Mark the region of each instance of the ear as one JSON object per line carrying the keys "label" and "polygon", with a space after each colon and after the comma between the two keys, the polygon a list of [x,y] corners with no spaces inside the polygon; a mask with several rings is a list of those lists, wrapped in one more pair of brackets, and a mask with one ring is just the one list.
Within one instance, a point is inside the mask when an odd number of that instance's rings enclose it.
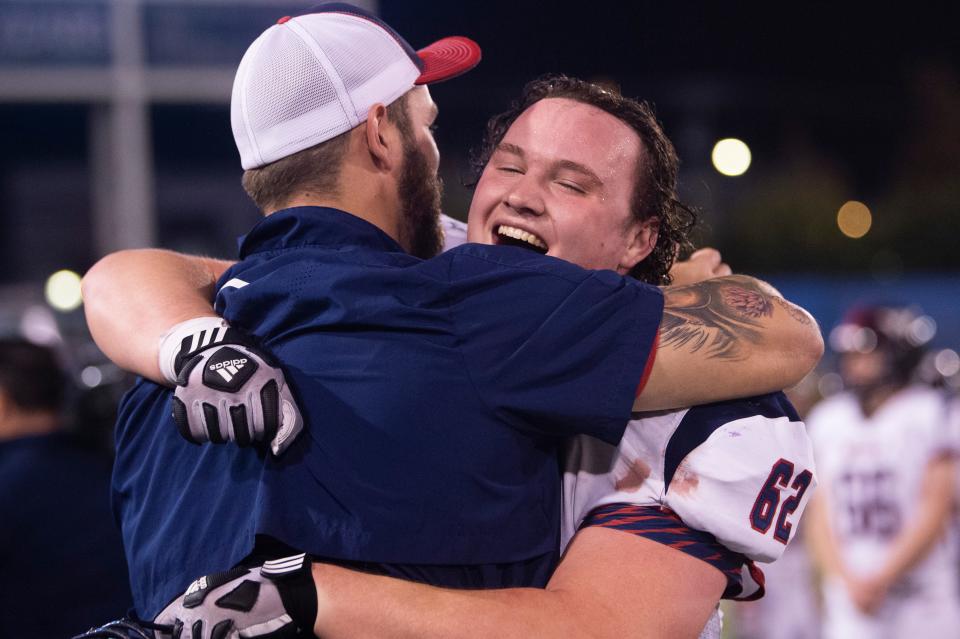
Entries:
{"label": "ear", "polygon": [[377,103],[371,107],[367,117],[364,138],[371,160],[375,167],[385,172],[391,171],[394,167],[402,153],[398,153],[400,142],[399,136],[395,126],[389,122],[385,105]]}
{"label": "ear", "polygon": [[651,254],[656,245],[659,234],[659,219],[655,217],[630,226],[628,243],[618,263],[618,272],[625,275],[636,265]]}

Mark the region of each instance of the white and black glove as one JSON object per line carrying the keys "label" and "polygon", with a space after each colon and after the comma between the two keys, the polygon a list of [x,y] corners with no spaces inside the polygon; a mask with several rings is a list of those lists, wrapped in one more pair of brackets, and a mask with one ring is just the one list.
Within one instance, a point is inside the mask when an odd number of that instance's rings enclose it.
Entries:
{"label": "white and black glove", "polygon": [[158,615],[153,624],[166,626],[157,636],[162,639],[235,639],[239,638],[282,639],[297,637],[312,637],[317,611],[317,595],[310,568],[311,562],[304,554],[264,562],[262,566],[253,569],[239,568],[202,577],[194,581],[183,595],[179,596]]}
{"label": "white and black glove", "polygon": [[173,417],[182,436],[193,443],[219,443],[232,442],[244,446],[268,443],[274,455],[280,455],[294,440],[303,428],[302,416],[282,371],[267,353],[257,348],[247,336],[221,322],[181,337],[173,363],[176,385],[172,406]]}

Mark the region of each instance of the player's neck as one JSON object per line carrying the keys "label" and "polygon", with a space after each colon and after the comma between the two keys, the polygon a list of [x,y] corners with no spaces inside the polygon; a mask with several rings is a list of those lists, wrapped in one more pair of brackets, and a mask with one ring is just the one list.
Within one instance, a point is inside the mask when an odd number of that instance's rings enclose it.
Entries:
{"label": "player's neck", "polygon": [[[341,175],[340,185],[336,193],[328,194],[319,194],[308,192],[299,193],[285,202],[282,209],[309,206],[335,208],[351,214],[374,225],[395,240],[399,241],[399,215],[400,206],[395,184],[386,180],[367,180],[363,182],[355,179],[346,168]],[[270,215],[277,210],[265,211],[265,215]]]}

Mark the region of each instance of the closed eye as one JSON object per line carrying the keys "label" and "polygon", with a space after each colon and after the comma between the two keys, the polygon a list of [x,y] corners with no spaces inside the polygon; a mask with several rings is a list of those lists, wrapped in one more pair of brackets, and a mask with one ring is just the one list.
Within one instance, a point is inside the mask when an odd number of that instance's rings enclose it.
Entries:
{"label": "closed eye", "polygon": [[521,174],[522,170],[516,167],[512,166],[500,166],[496,168],[499,172]]}
{"label": "closed eye", "polygon": [[566,182],[557,182],[560,186],[569,191],[578,193],[579,194],[586,194],[586,190],[574,183]]}

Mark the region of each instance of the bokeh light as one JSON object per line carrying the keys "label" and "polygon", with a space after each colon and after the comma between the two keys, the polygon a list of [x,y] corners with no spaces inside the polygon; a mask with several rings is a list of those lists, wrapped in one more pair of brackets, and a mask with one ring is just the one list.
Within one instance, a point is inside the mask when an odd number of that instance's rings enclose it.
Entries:
{"label": "bokeh light", "polygon": [[749,147],[741,140],[734,138],[727,138],[719,141],[714,146],[711,157],[713,164],[717,171],[726,176],[735,177],[744,174],[750,166],[752,157]]}
{"label": "bokeh light", "polygon": [[60,270],[50,276],[46,282],[45,295],[48,304],[58,311],[67,312],[77,309],[82,304],[81,279],[77,273],[69,270]]}
{"label": "bokeh light", "polygon": [[84,385],[89,388],[94,388],[101,384],[103,380],[103,373],[99,367],[90,365],[84,368],[81,372],[81,380]]}
{"label": "bokeh light", "polygon": [[20,332],[25,339],[36,344],[51,346],[62,342],[62,337],[55,316],[49,307],[41,305],[32,305],[26,309],[21,318],[20,325]]}
{"label": "bokeh light", "polygon": [[870,230],[872,223],[872,216],[868,207],[861,202],[855,201],[847,201],[839,210],[837,216],[837,224],[841,232],[846,236],[853,239],[859,239],[866,235]]}
{"label": "bokeh light", "polygon": [[822,397],[828,397],[833,395],[842,391],[844,386],[841,376],[837,373],[832,372],[823,375],[818,382],[818,390]]}
{"label": "bokeh light", "polygon": [[960,355],[955,351],[951,349],[944,349],[937,353],[935,357],[934,364],[937,371],[940,375],[948,378],[960,373]]}
{"label": "bokeh light", "polygon": [[921,346],[932,340],[937,331],[937,325],[934,319],[930,316],[925,315],[913,319],[907,328],[906,338],[908,342],[914,346]]}

